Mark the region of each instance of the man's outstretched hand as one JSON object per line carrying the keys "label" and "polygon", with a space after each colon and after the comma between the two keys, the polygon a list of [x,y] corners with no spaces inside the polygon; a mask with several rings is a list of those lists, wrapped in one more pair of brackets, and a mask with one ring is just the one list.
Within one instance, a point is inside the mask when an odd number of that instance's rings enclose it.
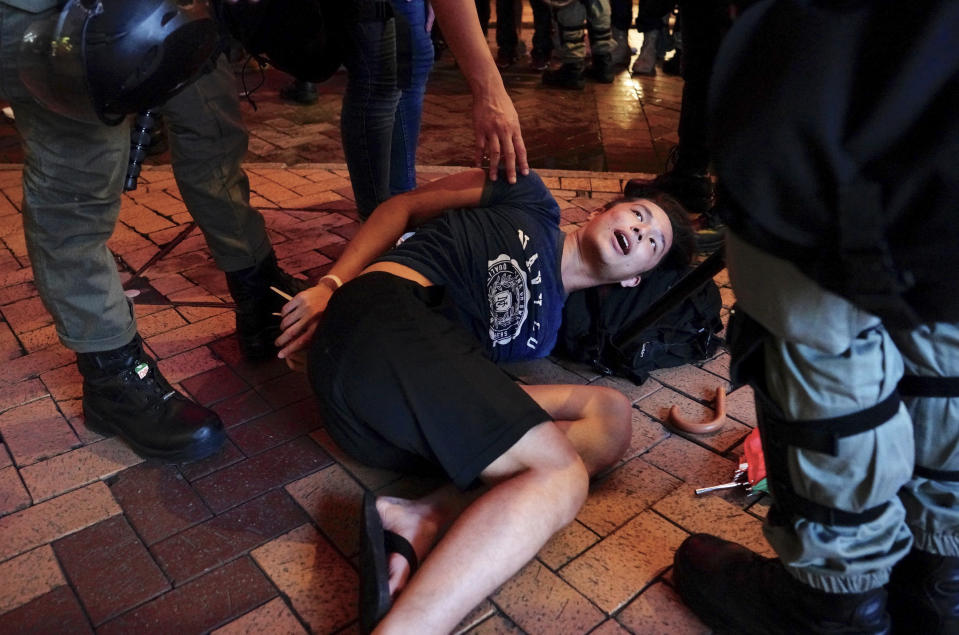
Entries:
{"label": "man's outstretched hand", "polygon": [[474,0],[431,0],[431,4],[444,35],[461,71],[469,84],[473,99],[473,121],[476,144],[475,165],[480,167],[487,159],[489,179],[496,180],[500,163],[504,166],[507,179],[511,183],[516,182],[517,166],[521,175],[529,172],[526,150],[517,113],[503,83],[502,78],[494,62],[485,36],[480,26]]}
{"label": "man's outstretched hand", "polygon": [[482,168],[488,159],[489,180],[496,180],[499,166],[502,160],[508,182],[515,183],[517,170],[522,174],[528,174],[527,154],[521,131],[518,115],[512,102],[504,89],[493,93],[485,98],[474,98],[473,109],[473,116],[476,145],[475,165]]}

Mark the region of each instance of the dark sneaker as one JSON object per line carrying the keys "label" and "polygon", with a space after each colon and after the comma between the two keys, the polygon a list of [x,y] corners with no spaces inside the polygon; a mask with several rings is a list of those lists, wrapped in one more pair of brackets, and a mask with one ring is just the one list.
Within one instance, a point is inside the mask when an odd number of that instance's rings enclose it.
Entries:
{"label": "dark sneaker", "polygon": [[287,300],[269,288],[275,287],[291,297],[311,286],[307,281],[295,278],[278,267],[275,255],[272,251],[266,259],[254,267],[238,271],[225,273],[230,293],[237,305],[236,324],[240,348],[246,358],[250,361],[261,361],[275,356],[276,349],[274,343],[280,332],[279,324],[280,319],[272,313],[278,313]]}
{"label": "dark sneaker", "polygon": [[889,610],[897,632],[942,635],[959,633],[959,557],[937,555],[914,549],[893,568],[888,587],[889,597]]}
{"label": "dark sneaker", "polygon": [[279,91],[280,96],[283,100],[305,105],[311,105],[317,103],[318,99],[318,94],[314,83],[298,80],[294,80],[293,82]]}
{"label": "dark sneaker", "polygon": [[737,544],[704,533],[687,538],[676,552],[674,559],[674,577],[679,595],[705,624],[718,631],[748,635],[790,634],[797,633],[889,634],[892,623],[886,610],[886,591],[881,588],[862,593],[850,594],[828,593],[814,589],[802,583],[789,574],[778,559],[765,558]]}
{"label": "dark sneaker", "polygon": [[507,51],[503,49],[499,49],[495,61],[497,67],[501,70],[506,70],[518,60],[515,51]]}
{"label": "dark sneaker", "polygon": [[671,170],[664,173],[652,179],[632,179],[624,186],[624,196],[634,196],[636,191],[648,187],[653,187],[663,191],[677,199],[686,209],[691,214],[701,214],[707,211],[713,204],[713,188],[711,180],[707,174],[692,174]]}
{"label": "dark sneaker", "polygon": [[613,63],[611,55],[607,54],[605,55],[597,55],[593,56],[591,64],[586,73],[587,76],[595,81],[608,84],[613,82],[616,74],[616,69]]}
{"label": "dark sneaker", "polygon": [[179,462],[202,459],[216,452],[223,444],[225,437],[221,421],[214,412],[195,403],[174,390],[161,374],[154,360],[143,352],[142,339],[138,335],[128,344],[112,351],[77,354],[78,366],[83,377],[83,397],[82,402],[85,424],[92,430],[104,435],[117,434],[140,455]]}
{"label": "dark sneaker", "polygon": [[538,51],[534,49],[531,53],[530,58],[530,68],[535,71],[543,71],[548,68],[551,55],[548,52]]}
{"label": "dark sneaker", "polygon": [[583,67],[575,64],[566,63],[557,69],[550,69],[543,72],[542,80],[544,85],[566,89],[581,90],[585,87],[585,80]]}

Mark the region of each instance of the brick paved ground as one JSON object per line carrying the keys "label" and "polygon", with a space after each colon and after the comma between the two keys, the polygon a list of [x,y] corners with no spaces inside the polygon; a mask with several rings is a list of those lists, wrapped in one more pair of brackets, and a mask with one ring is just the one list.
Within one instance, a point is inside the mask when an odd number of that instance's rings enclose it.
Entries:
{"label": "brick paved ground", "polygon": [[[141,459],[114,438],[103,438],[84,428],[80,404],[80,380],[72,354],[60,345],[33,286],[21,228],[19,166],[0,166],[0,587],[0,632],[355,633],[356,621],[358,512],[363,489],[399,495],[418,495],[432,484],[357,465],[334,448],[315,412],[305,379],[276,362],[253,366],[240,360],[229,307],[190,305],[230,301],[222,275],[216,269],[196,232],[133,280],[140,330],[166,376],[181,390],[217,411],[228,428],[229,441],[221,453],[199,463],[171,465]],[[473,633],[701,633],[707,631],[682,605],[670,584],[673,549],[690,533],[709,530],[768,554],[759,526],[766,507],[735,490],[697,498],[694,487],[729,481],[738,461],[742,439],[756,423],[748,387],[728,396],[730,418],[722,431],[695,439],[663,425],[666,410],[675,403],[687,416],[712,417],[707,401],[717,386],[728,384],[728,353],[704,362],[659,372],[642,385],[601,377],[586,367],[551,359],[508,367],[518,381],[611,384],[633,400],[633,443],[624,461],[597,482],[576,521],[465,620],[461,630]],[[265,90],[251,119],[253,142],[249,167],[254,204],[263,209],[282,267],[314,279],[323,273],[358,226],[344,166],[316,162],[341,160],[334,120],[339,116],[334,79],[319,106],[302,108],[281,104]],[[675,126],[679,80],[664,77],[638,82],[621,73],[615,85],[572,94],[538,88],[535,77],[520,69],[506,73],[523,115],[534,165],[567,167],[567,161],[603,171],[647,156],[645,171],[655,171]],[[143,267],[190,222],[168,168],[146,166],[140,188],[125,199],[119,225],[110,243],[127,278]],[[441,67],[430,91],[422,152],[424,166],[469,163],[468,101],[451,68]],[[618,193],[628,172],[561,172],[540,170],[562,207],[567,228],[584,220],[587,211]],[[593,123],[600,143],[565,142]],[[420,178],[430,180],[457,167],[423,167]],[[299,126],[297,119],[326,109],[328,120]],[[727,309],[733,299],[724,273],[718,276]],[[656,92],[672,94],[670,104],[643,102]],[[582,125],[557,135],[566,117],[578,117]],[[0,152],[11,152],[7,125]],[[269,79],[274,89],[285,81],[277,74]]]}

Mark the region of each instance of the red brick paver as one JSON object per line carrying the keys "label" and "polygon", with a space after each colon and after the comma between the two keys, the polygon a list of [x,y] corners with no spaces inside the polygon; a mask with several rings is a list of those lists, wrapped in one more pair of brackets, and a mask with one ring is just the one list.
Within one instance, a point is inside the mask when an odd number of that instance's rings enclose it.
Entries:
{"label": "red brick paver", "polygon": [[124,517],[116,516],[55,542],[54,549],[94,626],[98,626],[107,620],[169,590],[170,584]]}

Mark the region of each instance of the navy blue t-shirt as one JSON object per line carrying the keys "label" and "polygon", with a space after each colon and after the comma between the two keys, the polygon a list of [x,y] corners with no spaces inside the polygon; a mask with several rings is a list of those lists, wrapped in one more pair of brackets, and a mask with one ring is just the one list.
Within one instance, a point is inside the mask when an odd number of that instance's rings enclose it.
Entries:
{"label": "navy blue t-shirt", "polygon": [[559,207],[538,175],[532,172],[527,176],[518,176],[516,185],[509,185],[504,178],[485,184],[479,207],[449,211],[418,228],[415,234],[380,259],[409,266],[436,284],[445,286],[460,314],[461,319],[483,345],[490,358],[496,362],[525,360],[547,356],[555,346],[566,295],[562,285],[560,265],[564,235],[559,228]]}

